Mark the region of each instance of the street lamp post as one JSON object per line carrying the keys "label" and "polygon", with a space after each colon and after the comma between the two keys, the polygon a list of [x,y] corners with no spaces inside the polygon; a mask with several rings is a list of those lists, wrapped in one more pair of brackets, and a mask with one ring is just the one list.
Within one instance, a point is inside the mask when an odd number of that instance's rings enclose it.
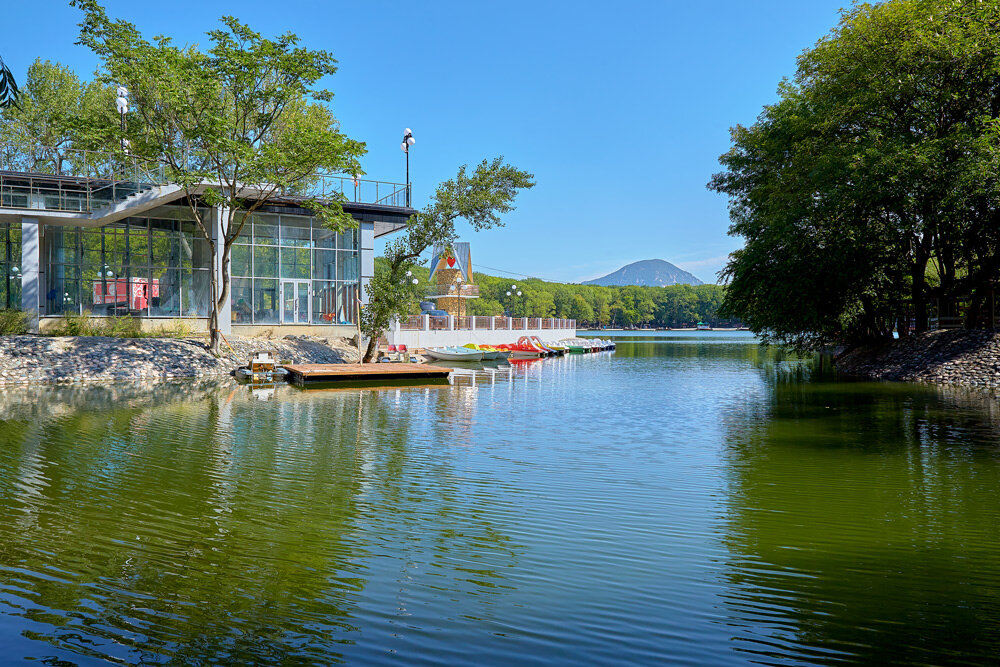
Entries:
{"label": "street lamp post", "polygon": [[404,135],[401,145],[401,149],[406,155],[406,179],[405,181],[406,203],[407,208],[411,206],[411,190],[409,174],[409,147],[413,146],[415,141],[410,128],[405,128]]}
{"label": "street lamp post", "polygon": [[120,115],[121,131],[121,148],[123,153],[127,153],[128,143],[125,135],[126,131],[126,115],[128,111],[128,89],[124,86],[118,86],[116,93],[116,107]]}

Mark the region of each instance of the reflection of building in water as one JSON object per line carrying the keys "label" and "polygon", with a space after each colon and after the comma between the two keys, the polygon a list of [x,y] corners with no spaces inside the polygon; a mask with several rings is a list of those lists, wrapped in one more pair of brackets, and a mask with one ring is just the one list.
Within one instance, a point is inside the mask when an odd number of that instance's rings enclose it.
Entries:
{"label": "reflection of building in water", "polygon": [[[6,455],[0,457],[0,479],[21,480],[0,497],[0,566],[17,565],[24,573],[64,571],[74,574],[55,585],[47,578],[26,576],[17,579],[26,596],[45,600],[47,611],[60,618],[99,614],[100,627],[83,624],[72,629],[91,657],[138,661],[145,655],[128,630],[141,621],[145,646],[155,645],[162,660],[201,663],[223,654],[236,663],[268,662],[277,654],[301,662],[326,662],[352,654],[368,639],[358,631],[361,603],[389,617],[432,586],[443,596],[463,598],[466,613],[488,619],[492,602],[514,590],[505,572],[516,565],[520,548],[510,540],[508,527],[494,518],[514,515],[488,474],[477,477],[474,488],[456,469],[455,457],[424,433],[443,418],[432,398],[458,392],[447,386],[435,389],[305,391],[278,385],[273,400],[256,401],[248,388],[227,383],[184,392],[182,382],[151,387],[147,395],[114,387],[77,388],[64,394],[68,404],[56,418],[26,401],[11,408],[28,419],[11,422],[11,413],[1,413]],[[27,644],[38,643],[38,654],[72,660],[63,626],[37,623]],[[475,557],[477,574],[441,556],[448,553]],[[28,505],[47,521],[18,521]],[[91,581],[115,582],[95,597]],[[142,609],[128,602],[142,598]]]}

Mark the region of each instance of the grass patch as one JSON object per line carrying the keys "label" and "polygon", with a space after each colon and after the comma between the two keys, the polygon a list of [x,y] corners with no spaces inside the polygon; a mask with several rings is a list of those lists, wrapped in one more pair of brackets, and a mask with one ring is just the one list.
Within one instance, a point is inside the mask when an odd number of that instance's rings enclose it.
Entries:
{"label": "grass patch", "polygon": [[23,311],[11,309],[2,309],[0,312],[0,335],[16,335],[28,333],[28,314]]}
{"label": "grass patch", "polygon": [[46,332],[46,335],[57,336],[100,336],[122,338],[149,338],[172,337],[186,337],[191,335],[190,327],[186,323],[178,322],[147,330],[143,330],[142,321],[129,315],[104,317],[92,317],[88,310],[81,314],[71,314],[66,316],[57,324]]}

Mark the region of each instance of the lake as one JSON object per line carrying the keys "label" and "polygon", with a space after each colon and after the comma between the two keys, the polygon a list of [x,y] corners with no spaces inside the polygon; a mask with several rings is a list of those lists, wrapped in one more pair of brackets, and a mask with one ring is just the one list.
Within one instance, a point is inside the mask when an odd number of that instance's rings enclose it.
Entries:
{"label": "lake", "polygon": [[104,663],[475,664],[983,664],[1000,653],[1000,409],[989,393],[914,385],[860,382],[835,376],[827,359],[794,360],[761,349],[750,334],[717,332],[618,333],[618,351],[526,362],[492,372],[463,370],[453,385],[303,390],[288,386],[256,391],[226,381],[0,390],[0,662],[80,665]]}

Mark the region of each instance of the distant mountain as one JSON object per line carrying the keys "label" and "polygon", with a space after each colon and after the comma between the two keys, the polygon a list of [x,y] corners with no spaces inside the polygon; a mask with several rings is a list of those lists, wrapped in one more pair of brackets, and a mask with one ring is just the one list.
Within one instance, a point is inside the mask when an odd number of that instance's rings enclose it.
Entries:
{"label": "distant mountain", "polygon": [[638,285],[643,286],[661,286],[681,284],[700,285],[704,283],[693,275],[664,260],[658,259],[650,259],[636,262],[629,264],[606,276],[584,282],[583,284],[610,286]]}

